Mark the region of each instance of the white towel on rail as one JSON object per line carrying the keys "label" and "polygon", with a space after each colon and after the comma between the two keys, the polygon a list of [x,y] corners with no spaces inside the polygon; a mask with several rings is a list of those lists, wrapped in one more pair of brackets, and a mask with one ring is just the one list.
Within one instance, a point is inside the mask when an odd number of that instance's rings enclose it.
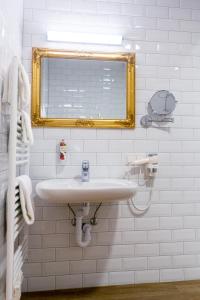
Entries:
{"label": "white towel on rail", "polygon": [[20,111],[23,110],[29,111],[30,101],[31,96],[30,89],[30,85],[28,75],[25,70],[23,65],[19,62],[18,76],[19,94],[19,99],[18,108]]}
{"label": "white towel on rail", "polygon": [[21,112],[22,131],[22,139],[25,144],[27,144],[32,145],[34,141],[33,136],[32,130],[30,117],[29,117],[28,113],[23,110]]}
{"label": "white towel on rail", "polygon": [[9,67],[7,75],[4,81],[4,87],[3,92],[2,103],[9,104],[11,104],[12,100],[11,96],[13,87],[12,78],[13,71],[17,63],[18,69],[18,93],[19,97],[18,102],[18,108],[20,111],[23,110],[29,111],[30,101],[30,94],[31,96],[30,89],[30,85],[28,76],[23,66],[19,60],[13,59]]}
{"label": "white towel on rail", "polygon": [[16,282],[15,280],[14,291],[13,300],[20,300],[21,298],[21,293],[22,285],[24,277],[23,278],[23,273],[20,269]]}
{"label": "white towel on rail", "polygon": [[32,183],[30,177],[26,175],[22,175],[17,177],[17,184],[19,184],[19,190],[20,202],[23,216],[25,221],[28,225],[32,225],[34,223],[35,219],[34,215],[34,211],[32,203],[31,195],[32,191]]}
{"label": "white towel on rail", "polygon": [[2,102],[6,105],[4,109],[5,114],[10,114],[10,105],[12,101],[13,87],[12,77],[13,71],[17,66],[18,70],[18,109],[21,115],[22,119],[22,126],[23,130],[22,134],[23,138],[23,142],[26,144],[32,145],[33,143],[33,136],[30,117],[28,111],[29,113],[30,107],[30,85],[28,76],[23,66],[19,60],[14,57],[9,67],[8,73],[4,83],[4,88]]}
{"label": "white towel on rail", "polygon": [[3,84],[3,94],[2,99],[3,111],[6,114],[10,114],[10,106],[12,99],[12,91],[13,87],[12,80],[12,75],[14,71],[16,62],[15,62],[14,58],[10,65],[8,69],[8,71],[5,77]]}

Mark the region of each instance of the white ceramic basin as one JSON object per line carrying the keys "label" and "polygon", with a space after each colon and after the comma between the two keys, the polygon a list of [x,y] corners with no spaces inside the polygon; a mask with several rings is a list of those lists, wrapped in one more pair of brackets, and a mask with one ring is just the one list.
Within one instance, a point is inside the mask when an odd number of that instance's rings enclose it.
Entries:
{"label": "white ceramic basin", "polygon": [[132,196],[133,196],[137,189],[137,185],[135,182],[121,179],[92,179],[88,182],[82,182],[78,180],[72,179],[52,179],[43,181],[37,184],[36,191],[40,198],[52,202],[71,203],[94,202],[106,202],[120,200],[126,200]]}

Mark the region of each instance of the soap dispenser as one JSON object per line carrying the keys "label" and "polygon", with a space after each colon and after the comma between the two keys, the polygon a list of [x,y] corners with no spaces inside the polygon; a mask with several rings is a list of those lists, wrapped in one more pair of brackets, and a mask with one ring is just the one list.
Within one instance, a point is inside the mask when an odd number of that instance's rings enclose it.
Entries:
{"label": "soap dispenser", "polygon": [[63,138],[60,142],[59,147],[59,158],[61,161],[65,161],[66,160],[67,146]]}

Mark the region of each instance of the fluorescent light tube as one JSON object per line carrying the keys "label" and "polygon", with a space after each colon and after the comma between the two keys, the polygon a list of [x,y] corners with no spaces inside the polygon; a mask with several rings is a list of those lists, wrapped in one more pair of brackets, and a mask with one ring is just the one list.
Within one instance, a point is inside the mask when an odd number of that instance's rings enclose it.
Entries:
{"label": "fluorescent light tube", "polygon": [[66,32],[48,31],[47,33],[47,37],[48,41],[68,42],[75,43],[79,43],[98,44],[121,45],[122,41],[122,36],[120,35],[112,35],[96,34],[82,33]]}

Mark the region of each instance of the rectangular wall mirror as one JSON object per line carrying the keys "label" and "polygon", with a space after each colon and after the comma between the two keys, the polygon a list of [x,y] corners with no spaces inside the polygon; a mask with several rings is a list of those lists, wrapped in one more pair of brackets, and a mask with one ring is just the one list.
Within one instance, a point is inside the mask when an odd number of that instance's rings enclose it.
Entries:
{"label": "rectangular wall mirror", "polygon": [[32,122],[34,126],[55,127],[83,127],[106,128],[119,128],[134,127],[135,123],[135,59],[134,54],[124,53],[98,53],[72,52],[61,50],[57,50],[33,48],[33,55],[32,94]]}

